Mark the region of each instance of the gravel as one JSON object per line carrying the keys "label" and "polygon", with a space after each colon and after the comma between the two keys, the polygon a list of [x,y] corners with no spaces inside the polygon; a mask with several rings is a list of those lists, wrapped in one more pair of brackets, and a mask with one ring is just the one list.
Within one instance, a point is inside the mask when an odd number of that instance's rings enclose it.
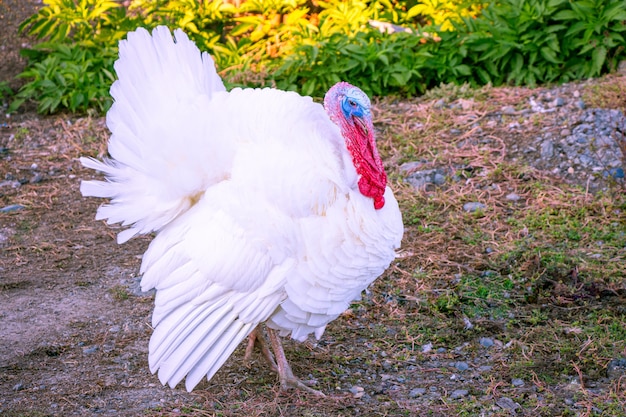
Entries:
{"label": "gravel", "polygon": [[[583,100],[576,84],[566,84],[550,89],[538,89],[537,93],[515,107],[508,105],[488,114],[478,122],[461,129],[454,128],[444,133],[453,136],[466,135],[468,143],[479,146],[489,141],[490,129],[499,128],[498,135],[506,143],[506,159],[520,162],[587,188],[591,191],[606,189],[612,182],[623,183],[625,179],[626,117],[622,111],[614,109],[589,108]],[[460,163],[452,167],[437,166],[436,161],[419,160],[405,163],[400,168],[406,182],[421,190],[436,187],[444,187],[447,181],[462,181],[454,172],[468,168]],[[532,140],[521,140],[533,126],[532,118],[541,117],[541,127]],[[459,107],[454,103],[446,104],[444,100],[438,100],[433,107],[433,111]],[[472,211],[483,208],[476,201],[465,205],[463,210]],[[507,200],[518,201],[521,197],[509,193]]]}

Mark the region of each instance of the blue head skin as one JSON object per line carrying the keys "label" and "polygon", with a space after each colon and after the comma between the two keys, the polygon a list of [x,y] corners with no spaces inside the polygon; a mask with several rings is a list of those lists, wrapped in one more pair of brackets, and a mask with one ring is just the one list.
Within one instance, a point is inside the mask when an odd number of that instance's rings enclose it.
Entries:
{"label": "blue head skin", "polygon": [[344,97],[341,100],[341,110],[346,120],[371,120],[371,113],[370,109],[371,105],[369,98],[360,89],[350,86],[343,90]]}

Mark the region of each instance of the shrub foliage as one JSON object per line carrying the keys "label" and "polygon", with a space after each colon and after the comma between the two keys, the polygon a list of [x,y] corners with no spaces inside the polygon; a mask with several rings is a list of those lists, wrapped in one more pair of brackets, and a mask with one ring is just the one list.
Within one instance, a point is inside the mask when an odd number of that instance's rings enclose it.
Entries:
{"label": "shrub foliage", "polygon": [[30,59],[26,70],[19,76],[27,81],[13,99],[11,108],[15,109],[27,100],[37,100],[39,112],[106,110],[110,104],[108,89],[114,79],[113,66],[119,40],[136,27],[151,28],[163,24],[184,29],[200,48],[211,53],[228,85],[273,86],[319,97],[336,81],[346,80],[362,87],[367,93],[375,95],[415,95],[442,83],[535,85],[539,83],[562,82],[595,76],[615,70],[625,55],[626,10],[622,0],[503,0],[496,2],[474,0],[362,1],[249,0],[241,2],[226,2],[222,0],[131,0],[126,5],[112,0],[44,0],[45,6],[21,24],[20,31],[36,38],[39,44],[23,53]]}

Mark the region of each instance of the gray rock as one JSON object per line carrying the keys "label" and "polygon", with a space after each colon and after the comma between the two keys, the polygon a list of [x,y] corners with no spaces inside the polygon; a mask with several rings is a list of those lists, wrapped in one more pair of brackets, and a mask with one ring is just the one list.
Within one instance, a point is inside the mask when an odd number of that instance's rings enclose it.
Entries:
{"label": "gray rock", "polygon": [[92,346],[90,347],[84,348],[83,351],[84,354],[92,354],[99,350],[98,346]]}
{"label": "gray rock", "polygon": [[618,358],[610,361],[607,367],[607,376],[611,379],[616,380],[625,376],[626,376],[626,358]]}
{"label": "gray rock", "polygon": [[3,213],[7,213],[21,210],[25,208],[25,207],[19,204],[12,204],[14,205],[9,205],[2,208],[0,208],[0,212]]}
{"label": "gray rock", "polygon": [[454,363],[454,366],[458,371],[463,372],[469,369],[469,365],[465,362],[463,361],[459,361]]}
{"label": "gray rock", "polygon": [[515,114],[516,112],[515,108],[513,106],[507,105],[508,106],[504,106],[501,108],[501,112],[504,114]]}
{"label": "gray rock", "polygon": [[410,398],[415,398],[421,396],[425,394],[427,390],[424,388],[414,388],[408,394]]}
{"label": "gray rock", "polygon": [[482,203],[478,202],[468,202],[463,205],[463,210],[467,212],[474,212],[478,210],[483,210],[487,207]]}
{"label": "gray rock", "polygon": [[541,145],[540,152],[541,158],[546,159],[548,159],[552,157],[554,153],[554,143],[550,140],[544,140]]}
{"label": "gray rock", "polygon": [[483,347],[488,348],[492,347],[494,344],[494,342],[492,338],[484,337],[479,339],[479,342]]}
{"label": "gray rock", "polygon": [[458,390],[454,390],[450,395],[450,398],[453,399],[457,399],[462,398],[468,395],[469,393],[469,391],[465,389],[456,389]]}
{"label": "gray rock", "polygon": [[525,384],[523,380],[518,378],[514,378],[513,380],[512,378],[512,385],[516,387],[521,387],[525,385]]}
{"label": "gray rock", "polygon": [[0,182],[0,188],[8,187],[13,188],[19,188],[21,185],[22,184],[18,181],[11,180],[8,180]]}
{"label": "gray rock", "polygon": [[429,184],[439,185],[443,185],[446,180],[445,175],[445,171],[439,167],[435,169],[431,169],[411,172],[405,179],[405,181],[412,185],[415,188],[419,189],[423,189]]}
{"label": "gray rock", "polygon": [[445,184],[446,179],[445,176],[437,172],[436,172],[432,179],[432,183],[436,185],[441,185]]}
{"label": "gray rock", "polygon": [[521,199],[521,197],[515,193],[511,193],[507,195],[506,196],[505,198],[510,201],[517,201]]}
{"label": "gray rock", "polygon": [[511,399],[507,397],[501,397],[496,401],[496,405],[497,405],[503,409],[511,411],[513,414],[519,408],[521,408],[520,404],[515,402]]}

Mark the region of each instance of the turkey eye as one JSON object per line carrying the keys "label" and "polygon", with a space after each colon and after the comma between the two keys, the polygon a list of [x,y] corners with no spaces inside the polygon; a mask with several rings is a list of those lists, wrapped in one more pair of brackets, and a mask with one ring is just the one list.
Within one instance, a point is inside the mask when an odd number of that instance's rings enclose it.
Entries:
{"label": "turkey eye", "polygon": [[357,106],[356,102],[352,100],[348,100],[348,102],[351,107],[355,107]]}

